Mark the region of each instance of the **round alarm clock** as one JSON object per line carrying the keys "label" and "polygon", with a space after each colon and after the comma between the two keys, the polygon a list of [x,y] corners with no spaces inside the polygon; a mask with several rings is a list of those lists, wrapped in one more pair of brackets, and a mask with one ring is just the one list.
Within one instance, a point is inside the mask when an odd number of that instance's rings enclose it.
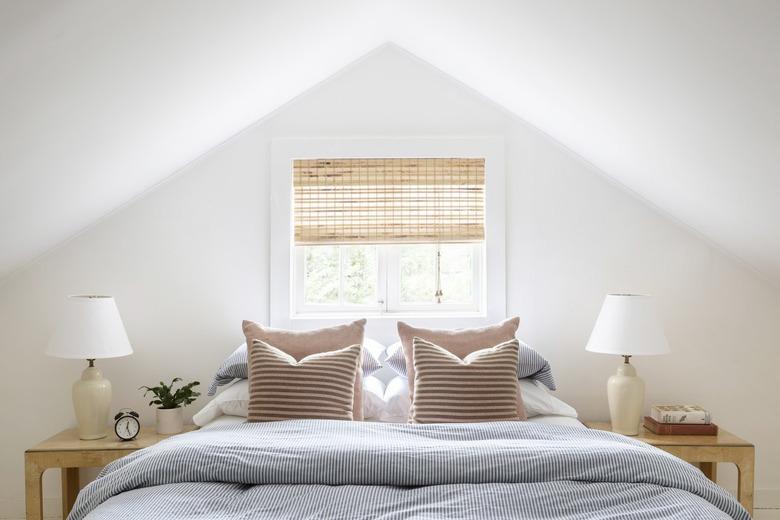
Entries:
{"label": "round alarm clock", "polygon": [[128,408],[123,408],[115,415],[114,419],[115,423],[114,430],[117,437],[123,441],[129,441],[134,439],[140,431],[139,414],[136,412]]}

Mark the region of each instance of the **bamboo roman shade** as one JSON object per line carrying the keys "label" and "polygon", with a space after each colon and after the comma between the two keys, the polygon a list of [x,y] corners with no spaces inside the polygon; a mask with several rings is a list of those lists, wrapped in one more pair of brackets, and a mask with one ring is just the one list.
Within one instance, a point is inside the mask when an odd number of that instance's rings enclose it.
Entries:
{"label": "bamboo roman shade", "polygon": [[485,200],[485,175],[483,158],[363,158],[359,159],[294,159],[293,166],[295,245],[360,243],[415,242],[471,242],[484,240]]}

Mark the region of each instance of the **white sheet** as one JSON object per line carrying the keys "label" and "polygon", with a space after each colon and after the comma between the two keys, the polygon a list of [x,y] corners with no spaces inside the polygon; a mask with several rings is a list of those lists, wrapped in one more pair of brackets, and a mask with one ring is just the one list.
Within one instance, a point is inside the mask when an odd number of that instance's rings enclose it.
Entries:
{"label": "white sheet", "polygon": [[222,415],[202,426],[201,429],[207,429],[222,426],[246,423],[247,419],[245,417],[235,416]]}
{"label": "white sheet", "polygon": [[536,423],[550,424],[564,426],[572,426],[586,428],[577,418],[563,416],[539,415],[527,419],[527,422]]}
{"label": "white sheet", "polygon": [[[536,416],[528,419],[528,422],[549,424],[580,427],[584,428],[585,427],[577,418],[558,416]],[[222,415],[211,421],[202,427],[202,429],[206,429],[221,426],[245,423],[247,419],[243,417]]]}

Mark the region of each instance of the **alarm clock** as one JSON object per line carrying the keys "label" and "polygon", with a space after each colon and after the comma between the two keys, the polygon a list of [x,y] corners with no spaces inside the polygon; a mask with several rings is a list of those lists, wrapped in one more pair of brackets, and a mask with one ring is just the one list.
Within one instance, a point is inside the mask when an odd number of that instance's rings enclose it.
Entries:
{"label": "alarm clock", "polygon": [[136,412],[128,408],[123,408],[115,415],[114,419],[115,423],[114,430],[117,437],[123,441],[129,441],[134,439],[140,431],[139,414]]}

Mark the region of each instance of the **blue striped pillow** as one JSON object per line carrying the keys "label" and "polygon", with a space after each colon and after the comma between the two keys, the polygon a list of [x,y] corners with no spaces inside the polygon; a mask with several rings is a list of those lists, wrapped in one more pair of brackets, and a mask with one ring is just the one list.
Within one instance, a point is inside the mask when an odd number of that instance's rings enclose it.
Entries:
{"label": "blue striped pillow", "polygon": [[[546,359],[536,351],[521,341],[520,344],[518,378],[537,380],[551,390],[556,389],[551,367]],[[387,349],[387,357],[383,363],[401,376],[406,377],[406,362],[403,349],[400,341],[391,345]]]}
{"label": "blue striped pillow", "polygon": [[[248,379],[248,360],[246,343],[244,343],[225,359],[217,371],[209,388],[207,395],[211,396],[215,394],[219,386],[226,385],[236,379]],[[363,345],[362,368],[362,375],[366,377],[380,370],[382,366],[378,359],[384,351],[384,347],[374,340],[366,338]]]}

